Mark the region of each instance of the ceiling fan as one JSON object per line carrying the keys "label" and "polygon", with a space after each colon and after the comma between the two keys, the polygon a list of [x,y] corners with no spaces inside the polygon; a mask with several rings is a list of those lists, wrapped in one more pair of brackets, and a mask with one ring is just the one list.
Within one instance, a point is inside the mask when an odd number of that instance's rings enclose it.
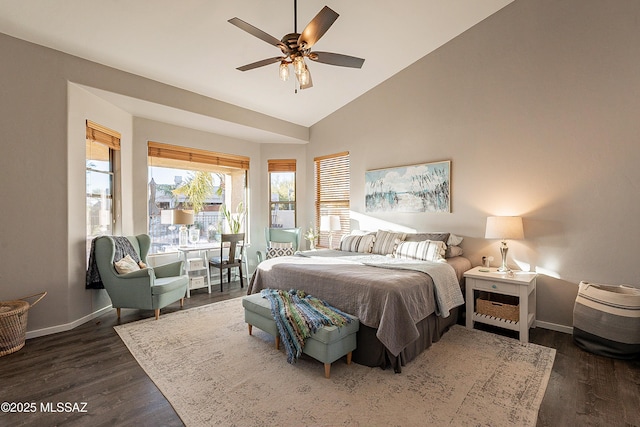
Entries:
{"label": "ceiling fan", "polygon": [[346,55],[328,52],[311,52],[311,48],[327,31],[340,15],[326,6],[313,18],[301,33],[297,33],[297,0],[294,0],[294,32],[287,34],[280,40],[236,17],[227,21],[254,36],[281,49],[282,55],[262,60],[236,68],[241,71],[247,71],[274,63],[280,62],[279,73],[280,78],[285,82],[289,77],[289,65],[292,65],[301,90],[313,86],[310,73],[304,59],[307,58],[313,61],[338,66],[354,68],[361,68],[364,63],[364,59]]}

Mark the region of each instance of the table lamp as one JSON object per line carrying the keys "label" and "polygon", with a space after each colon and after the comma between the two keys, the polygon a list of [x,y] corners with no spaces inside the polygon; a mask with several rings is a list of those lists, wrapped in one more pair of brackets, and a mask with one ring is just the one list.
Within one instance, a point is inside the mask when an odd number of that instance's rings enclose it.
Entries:
{"label": "table lamp", "polygon": [[510,270],[507,265],[506,260],[508,249],[506,239],[524,239],[522,218],[513,216],[496,216],[494,217],[487,217],[485,238],[490,239],[502,239],[500,250],[502,258],[502,265],[498,268],[498,272],[509,272]]}
{"label": "table lamp", "polygon": [[329,215],[327,216],[322,216],[320,223],[320,232],[329,232],[329,249],[333,249],[332,244],[332,240],[333,232],[341,230],[340,219],[339,215]]}
{"label": "table lamp", "polygon": [[172,224],[177,225],[181,225],[179,232],[179,246],[188,246],[188,231],[186,225],[190,225],[194,223],[194,211],[192,210],[174,209],[176,210],[172,210]]}

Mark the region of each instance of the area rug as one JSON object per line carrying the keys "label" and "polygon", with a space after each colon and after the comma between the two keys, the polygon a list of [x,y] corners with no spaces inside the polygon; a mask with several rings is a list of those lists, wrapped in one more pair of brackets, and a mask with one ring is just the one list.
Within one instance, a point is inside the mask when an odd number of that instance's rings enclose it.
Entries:
{"label": "area rug", "polygon": [[533,344],[522,344],[517,340],[456,325],[438,342],[405,367],[401,373],[354,364],[347,365],[344,358],[332,363],[330,380],[325,378],[323,364],[305,355],[294,364],[287,364],[284,350],[276,350],[271,336],[255,328],[252,336],[248,335],[240,297],[222,302],[161,316],[158,321],[152,319],[116,326],[116,331],[142,367],[168,400],[187,426],[223,425],[228,426],[407,426],[429,425],[473,426],[535,426],[538,412],[550,375],[556,350]]}

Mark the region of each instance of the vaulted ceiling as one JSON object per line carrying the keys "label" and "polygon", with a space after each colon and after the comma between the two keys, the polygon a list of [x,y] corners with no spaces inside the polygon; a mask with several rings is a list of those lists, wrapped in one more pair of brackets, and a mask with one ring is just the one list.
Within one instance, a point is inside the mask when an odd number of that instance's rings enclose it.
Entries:
{"label": "vaulted ceiling", "polygon": [[310,126],[392,76],[508,4],[514,0],[414,0],[396,1],[348,0],[301,0],[298,5],[298,33],[326,5],[341,15],[313,49],[366,58],[362,69],[345,68],[312,62],[308,64],[315,87],[295,92],[295,78],[283,83],[279,78],[277,63],[246,72],[237,71],[236,67],[281,54],[278,49],[228,23],[228,19],[238,17],[279,39],[294,30],[293,0],[134,0],[0,0],[0,32],[106,65],[304,126]]}

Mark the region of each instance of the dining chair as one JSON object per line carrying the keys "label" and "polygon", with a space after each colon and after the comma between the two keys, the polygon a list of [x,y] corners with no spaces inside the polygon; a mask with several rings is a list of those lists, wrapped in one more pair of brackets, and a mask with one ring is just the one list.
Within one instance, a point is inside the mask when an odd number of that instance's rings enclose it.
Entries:
{"label": "dining chair", "polygon": [[[243,275],[242,271],[243,257],[245,233],[239,233],[235,234],[221,234],[221,245],[217,256],[211,256],[209,259],[210,268],[218,269],[220,273],[220,290],[223,291],[223,273],[225,269],[227,272],[227,282],[230,283],[231,279],[231,269],[237,267],[239,271],[240,283],[241,289],[243,286]],[[217,253],[218,249],[215,250]]]}

